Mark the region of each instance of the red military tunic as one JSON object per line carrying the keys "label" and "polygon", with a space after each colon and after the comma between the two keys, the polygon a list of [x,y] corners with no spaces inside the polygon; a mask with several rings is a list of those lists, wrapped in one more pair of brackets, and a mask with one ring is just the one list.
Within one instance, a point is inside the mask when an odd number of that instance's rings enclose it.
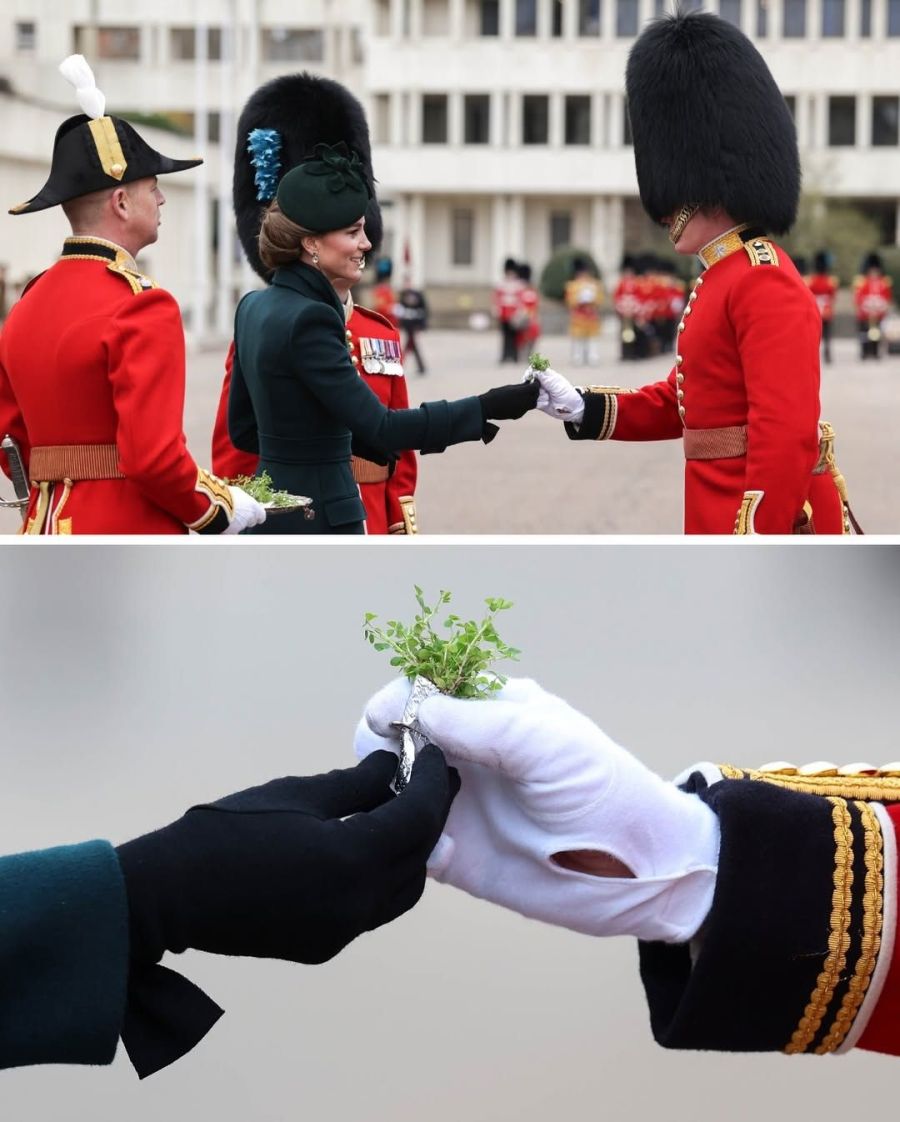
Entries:
{"label": "red military tunic", "polygon": [[634,390],[611,387],[587,387],[585,417],[580,427],[566,425],[571,439],[685,440],[685,530],[688,534],[789,533],[808,516],[803,504],[811,505],[813,524],[817,533],[841,533],[846,527],[842,500],[832,480],[831,444],[820,447],[819,416],[819,344],[821,324],[815,301],[788,256],[767,240],[755,237],[745,242],[739,230],[728,232],[703,250],[708,267],[688,298],[676,336],[676,364],[666,380]]}
{"label": "red military tunic", "polygon": [[138,272],[128,253],[108,241],[84,237],[67,239],[63,257],[31,284],[9,315],[0,337],[0,433],[9,433],[19,443],[32,488],[26,517],[25,532],[87,534],[184,534],[189,529],[218,533],[227,526],[232,510],[231,496],[224,484],[199,468],[188,452],[182,426],[185,383],[184,336],[179,310],[174,298]]}
{"label": "red military tunic", "polygon": [[[408,393],[402,366],[399,334],[387,318],[374,311],[354,304],[347,326],[348,345],[354,362],[365,382],[387,408],[404,409],[408,407]],[[366,512],[366,529],[369,534],[416,534],[417,526],[414,494],[417,477],[417,461],[414,451],[407,450],[400,452],[393,473],[380,464],[354,456],[352,466]],[[225,478],[254,475],[257,465],[257,457],[234,448],[228,433],[227,408],[233,360],[233,342],[226,357],[226,371],[213,433],[212,460],[214,471]]]}
{"label": "red military tunic", "polygon": [[857,320],[862,325],[878,325],[888,312],[893,297],[892,282],[890,278],[883,276],[861,277],[857,279],[854,296]]}

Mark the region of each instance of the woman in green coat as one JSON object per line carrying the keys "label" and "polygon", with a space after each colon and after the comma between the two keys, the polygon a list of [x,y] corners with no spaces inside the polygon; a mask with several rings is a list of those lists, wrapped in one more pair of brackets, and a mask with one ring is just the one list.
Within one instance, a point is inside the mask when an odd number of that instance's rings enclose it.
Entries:
{"label": "woman in green coat", "polygon": [[455,401],[430,402],[414,409],[388,410],[359,376],[349,354],[345,324],[351,310],[350,287],[359,280],[370,245],[365,232],[365,213],[370,194],[356,157],[343,146],[317,145],[315,157],[285,174],[261,224],[260,257],[273,274],[271,285],[244,297],[236,310],[235,351],[228,415],[230,437],[237,448],[260,455],[257,473],[268,472],[276,489],[313,498],[316,517],[308,522],[300,511],[270,519],[258,530],[267,533],[364,533],[365,510],[351,471],[351,439],[367,458],[385,464],[396,451],[412,448],[435,453],[461,441],[490,440],[498,431],[489,421],[519,418],[536,405],[537,389],[532,383],[507,386]]}

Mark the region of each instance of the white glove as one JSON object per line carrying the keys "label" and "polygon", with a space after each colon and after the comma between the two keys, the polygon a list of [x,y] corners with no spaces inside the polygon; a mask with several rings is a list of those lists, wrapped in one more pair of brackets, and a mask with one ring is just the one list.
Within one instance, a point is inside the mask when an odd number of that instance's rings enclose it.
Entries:
{"label": "white glove", "polygon": [[584,402],[582,397],[566,378],[551,368],[541,371],[529,367],[525,378],[532,376],[538,381],[541,387],[536,406],[538,410],[556,419],[578,423],[582,419],[584,412]]}
{"label": "white glove", "polygon": [[234,514],[228,526],[222,533],[227,534],[237,534],[247,528],[262,524],[266,519],[266,510],[261,504],[241,488],[229,485],[234,508]]}
{"label": "white glove", "polygon": [[[429,875],[525,915],[593,935],[631,934],[646,940],[687,941],[697,932],[711,907],[718,859],[719,831],[717,815],[699,799],[664,781],[615,744],[587,718],[530,680],[512,680],[491,700],[461,700],[438,696],[425,699],[419,710],[418,729],[445,752],[449,763],[459,769],[462,783],[441,838],[429,861]],[[356,733],[355,748],[360,758],[377,749],[398,749],[397,733],[391,723],[400,719],[409,690],[407,679],[398,679],[371,699]],[[610,855],[634,872],[634,878],[597,876],[560,867],[552,856],[585,850]]]}

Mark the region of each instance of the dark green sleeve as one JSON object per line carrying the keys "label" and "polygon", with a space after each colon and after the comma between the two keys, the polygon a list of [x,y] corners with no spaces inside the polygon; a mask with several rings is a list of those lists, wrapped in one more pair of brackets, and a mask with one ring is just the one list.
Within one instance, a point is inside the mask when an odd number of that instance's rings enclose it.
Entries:
{"label": "dark green sleeve", "polygon": [[0,858],[0,1049],[0,1068],[47,1063],[109,1064],[114,1056],[124,1014],[128,968],[128,915],[124,882],[114,849],[103,840]]}
{"label": "dark green sleeve", "polygon": [[388,410],[359,376],[350,360],[344,335],[344,327],[337,312],[325,305],[307,306],[297,317],[292,332],[288,362],[297,375],[328,411],[368,444],[391,451],[418,449],[424,452],[440,452],[451,444],[482,439],[485,426],[479,401],[473,396],[450,402],[442,401],[426,403],[416,409]]}
{"label": "dark green sleeve", "polygon": [[227,411],[227,422],[229,437],[233,445],[239,450],[259,455],[259,444],[256,417],[240,364],[237,343],[237,335],[235,329],[235,341],[232,350],[233,357]]}

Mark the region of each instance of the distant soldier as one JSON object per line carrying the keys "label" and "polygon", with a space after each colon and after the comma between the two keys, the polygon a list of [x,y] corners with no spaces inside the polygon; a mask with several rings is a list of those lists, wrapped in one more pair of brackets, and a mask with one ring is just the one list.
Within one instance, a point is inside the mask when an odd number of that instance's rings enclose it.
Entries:
{"label": "distant soldier", "polygon": [[517,317],[518,334],[517,342],[520,352],[524,352],[526,356],[537,349],[541,334],[540,311],[540,294],[532,282],[532,268],[526,263],[521,263],[518,267],[519,276],[522,282],[522,289],[519,296],[519,311]]}
{"label": "distant soldier", "polygon": [[523,286],[518,270],[518,263],[512,258],[507,258],[504,263],[504,277],[494,290],[492,296],[493,311],[500,330],[501,340],[501,352],[500,363],[512,362],[519,362],[517,339],[516,319],[519,305],[519,297]]}
{"label": "distant soldier", "polygon": [[830,261],[827,251],[820,251],[815,254],[813,273],[807,278],[807,282],[816,300],[822,320],[822,340],[824,361],[830,364],[832,360],[831,346],[835,300],[839,285],[838,278],[830,273],[829,267]]}
{"label": "distant soldier", "polygon": [[604,301],[604,292],[602,284],[585,258],[574,258],[572,265],[573,275],[565,286],[564,300],[569,312],[569,333],[573,366],[594,365],[597,361],[596,344],[601,328],[600,314]]}
{"label": "distant soldier", "polygon": [[635,258],[627,253],[622,260],[619,281],[613,293],[613,304],[619,318],[620,334],[620,357],[622,361],[633,360],[636,356],[636,338],[635,319],[638,308],[637,283],[635,271]]}
{"label": "distant soldier", "polygon": [[862,275],[856,278],[854,296],[857,324],[861,348],[861,358],[880,358],[882,335],[881,325],[890,308],[893,299],[892,280],[884,275],[882,258],[874,252],[868,255],[863,262]]}
{"label": "distant soldier", "polygon": [[183,427],[185,380],[184,336],[179,308],[173,297],[137,268],[135,255],[157,240],[163,196],[156,177],[196,166],[201,160],[173,160],[153,150],[125,120],[104,115],[105,102],[83,57],[74,55],[60,67],[77,88],[84,114],[68,118],[56,132],[49,179],[38,194],[9,213],[25,214],[61,205],[73,229],[58,261],[32,281],[6,321],[0,341],[0,434],[8,433],[18,443],[31,488],[24,530],[34,534],[134,534],[233,533],[266,520],[264,508],[238,487],[230,487],[197,465],[187,450]]}

